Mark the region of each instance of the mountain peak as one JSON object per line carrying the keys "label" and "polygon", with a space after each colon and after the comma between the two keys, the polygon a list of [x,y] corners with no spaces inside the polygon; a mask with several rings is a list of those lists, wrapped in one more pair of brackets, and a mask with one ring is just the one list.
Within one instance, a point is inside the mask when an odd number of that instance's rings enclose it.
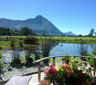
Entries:
{"label": "mountain peak", "polygon": [[45,19],[42,15],[39,15],[34,18],[40,20]]}
{"label": "mountain peak", "polygon": [[42,15],[38,15],[38,16],[35,17],[37,18],[43,18],[43,16]]}
{"label": "mountain peak", "polygon": [[65,32],[64,35],[69,36],[78,36],[70,31],[69,32]]}

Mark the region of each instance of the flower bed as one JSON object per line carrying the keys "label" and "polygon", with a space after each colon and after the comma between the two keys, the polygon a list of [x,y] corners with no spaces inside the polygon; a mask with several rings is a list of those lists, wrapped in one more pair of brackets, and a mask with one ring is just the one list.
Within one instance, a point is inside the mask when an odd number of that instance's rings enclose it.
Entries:
{"label": "flower bed", "polygon": [[78,64],[74,63],[70,63],[69,61],[69,64],[67,64],[63,61],[61,65],[60,66],[56,66],[55,64],[55,66],[51,64],[49,65],[50,66],[44,69],[44,73],[47,75],[45,76],[47,80],[48,80],[52,83],[54,83],[54,85],[65,85],[63,84],[70,85],[89,85],[93,82],[93,78],[91,74],[88,69],[87,70],[84,66],[82,67],[83,66],[78,66]]}

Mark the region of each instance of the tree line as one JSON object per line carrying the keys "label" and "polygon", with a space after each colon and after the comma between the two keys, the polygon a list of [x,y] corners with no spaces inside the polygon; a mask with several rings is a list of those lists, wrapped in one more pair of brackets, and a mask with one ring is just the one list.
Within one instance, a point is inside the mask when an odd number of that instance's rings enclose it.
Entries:
{"label": "tree line", "polygon": [[81,37],[96,37],[96,33],[94,29],[91,29],[89,33],[86,35],[79,34],[78,36]]}
{"label": "tree line", "polygon": [[22,27],[20,30],[16,29],[13,30],[9,28],[0,27],[0,35],[4,35],[17,36],[26,36],[37,35],[31,28],[24,26],[26,27]]}

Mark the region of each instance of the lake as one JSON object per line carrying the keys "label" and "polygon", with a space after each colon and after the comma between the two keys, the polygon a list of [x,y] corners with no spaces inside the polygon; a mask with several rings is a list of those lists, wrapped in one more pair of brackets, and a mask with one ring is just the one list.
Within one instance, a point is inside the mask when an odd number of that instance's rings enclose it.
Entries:
{"label": "lake", "polygon": [[[96,44],[80,44],[66,43],[60,43],[58,44],[52,45],[52,48],[50,49],[49,56],[60,56],[67,55],[78,56],[83,55],[90,54],[94,51],[96,50]],[[2,50],[2,54],[3,58],[2,58],[4,62],[8,63],[12,61],[12,56],[16,55],[18,57],[25,57],[27,53],[27,51],[25,50],[18,50],[18,49],[14,51],[15,50],[11,50],[7,49],[9,50]],[[37,50],[40,54],[41,50],[40,48],[42,47],[39,47],[39,50]],[[33,51],[30,56],[34,56],[34,55]]]}

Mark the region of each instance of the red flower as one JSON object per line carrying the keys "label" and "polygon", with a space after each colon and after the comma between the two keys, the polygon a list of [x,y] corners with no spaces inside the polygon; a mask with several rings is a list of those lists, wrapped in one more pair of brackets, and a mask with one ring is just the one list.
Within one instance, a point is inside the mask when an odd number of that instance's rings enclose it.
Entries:
{"label": "red flower", "polygon": [[44,73],[50,75],[52,77],[54,77],[57,73],[57,72],[54,66],[49,67],[51,68],[46,68],[44,71]]}
{"label": "red flower", "polygon": [[51,67],[48,72],[48,74],[52,77],[54,77],[57,73],[56,69],[54,68],[56,67]]}

